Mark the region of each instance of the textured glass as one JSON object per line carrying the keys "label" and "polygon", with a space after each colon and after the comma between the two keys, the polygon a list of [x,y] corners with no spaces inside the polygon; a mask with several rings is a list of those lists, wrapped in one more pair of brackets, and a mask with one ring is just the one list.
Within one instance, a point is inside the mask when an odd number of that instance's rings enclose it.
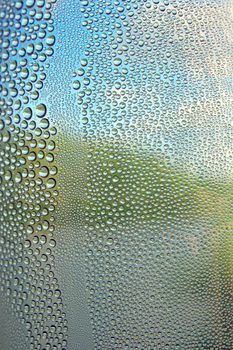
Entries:
{"label": "textured glass", "polygon": [[233,113],[232,99],[233,47],[233,0],[0,0],[1,85],[0,120],[0,350],[172,350],[233,349],[233,145],[232,141]]}

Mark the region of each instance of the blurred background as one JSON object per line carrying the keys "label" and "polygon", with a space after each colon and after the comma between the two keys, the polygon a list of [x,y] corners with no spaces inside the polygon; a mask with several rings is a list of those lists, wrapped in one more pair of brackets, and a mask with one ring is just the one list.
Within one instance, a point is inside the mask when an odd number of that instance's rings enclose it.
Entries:
{"label": "blurred background", "polygon": [[73,350],[110,349],[231,349],[233,345],[232,332],[232,275],[233,269],[232,202],[233,198],[232,175],[232,1],[162,0],[56,1],[32,0],[9,2],[1,2],[2,89],[1,108],[1,274],[1,349],[69,349]]}

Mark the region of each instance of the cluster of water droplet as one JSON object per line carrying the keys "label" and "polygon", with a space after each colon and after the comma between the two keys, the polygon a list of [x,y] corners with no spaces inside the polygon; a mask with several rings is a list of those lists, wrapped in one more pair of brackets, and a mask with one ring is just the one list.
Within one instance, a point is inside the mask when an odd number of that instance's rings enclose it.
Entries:
{"label": "cluster of water droplet", "polygon": [[[212,167],[219,173],[227,178],[231,172],[231,165],[229,143],[231,138],[229,130],[231,123],[231,68],[228,52],[231,48],[230,35],[225,32],[230,20],[223,15],[227,9],[217,1],[209,3],[193,0],[188,2],[179,0],[159,1],[85,1],[81,1],[83,17],[82,24],[90,34],[85,54],[80,62],[80,66],[74,74],[73,87],[77,92],[78,97],[77,101],[81,108],[80,126],[83,136],[90,140],[100,139],[104,141],[110,138],[121,142],[140,145],[148,151],[166,154],[171,162],[182,160],[187,171],[191,169],[203,174],[203,163],[209,176],[213,176]],[[223,163],[218,160],[227,151],[228,161]],[[222,23],[216,32],[215,21]]]}
{"label": "cluster of water droplet", "polygon": [[41,101],[40,95],[46,78],[46,73],[49,67],[48,59],[53,53],[53,47],[55,40],[53,33],[53,21],[51,11],[54,1],[36,0],[16,1],[3,1],[0,6],[1,24],[0,39],[2,50],[1,100],[0,139],[0,179],[1,183],[0,198],[0,216],[1,244],[0,248],[1,274],[1,287],[6,293],[14,311],[26,326],[31,349],[66,349],[67,326],[58,281],[54,273],[54,256],[53,251],[56,244],[53,236],[55,220],[54,216],[58,193],[56,186],[57,169],[55,159],[56,146],[55,139],[57,131],[55,127],[50,124],[47,114],[46,102]]}
{"label": "cluster of water droplet", "polygon": [[[95,1],[81,0],[81,10],[83,17],[82,24],[89,34],[85,52],[73,79],[73,88],[77,93],[77,102],[80,110],[79,127],[86,153],[86,173],[83,206],[85,225],[87,292],[96,349],[167,349],[184,348],[195,349],[231,347],[229,304],[222,306],[224,298],[229,301],[230,278],[227,254],[223,253],[229,237],[230,213],[232,198],[228,191],[232,162],[232,152],[230,131],[231,107],[231,69],[229,62],[230,37],[227,31],[229,20],[226,15],[228,2],[187,0],[111,0]],[[219,276],[220,269],[225,277],[225,283]],[[221,256],[217,262],[216,255]]]}

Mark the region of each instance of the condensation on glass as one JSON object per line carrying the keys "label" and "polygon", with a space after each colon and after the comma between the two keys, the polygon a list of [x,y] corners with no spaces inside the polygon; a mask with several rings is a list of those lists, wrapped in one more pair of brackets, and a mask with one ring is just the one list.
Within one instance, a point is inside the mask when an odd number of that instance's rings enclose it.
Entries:
{"label": "condensation on glass", "polygon": [[233,176],[232,118],[233,28],[233,2],[228,0],[0,0],[1,81],[0,156],[0,350],[117,350],[232,349],[233,261]]}

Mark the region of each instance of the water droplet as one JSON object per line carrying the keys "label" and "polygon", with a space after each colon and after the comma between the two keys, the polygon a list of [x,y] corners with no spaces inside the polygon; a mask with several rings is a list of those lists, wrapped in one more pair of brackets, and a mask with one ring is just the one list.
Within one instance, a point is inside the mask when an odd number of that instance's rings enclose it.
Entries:
{"label": "water droplet", "polygon": [[37,105],[35,110],[36,114],[37,117],[42,118],[45,116],[46,112],[46,106],[44,104],[41,104]]}

